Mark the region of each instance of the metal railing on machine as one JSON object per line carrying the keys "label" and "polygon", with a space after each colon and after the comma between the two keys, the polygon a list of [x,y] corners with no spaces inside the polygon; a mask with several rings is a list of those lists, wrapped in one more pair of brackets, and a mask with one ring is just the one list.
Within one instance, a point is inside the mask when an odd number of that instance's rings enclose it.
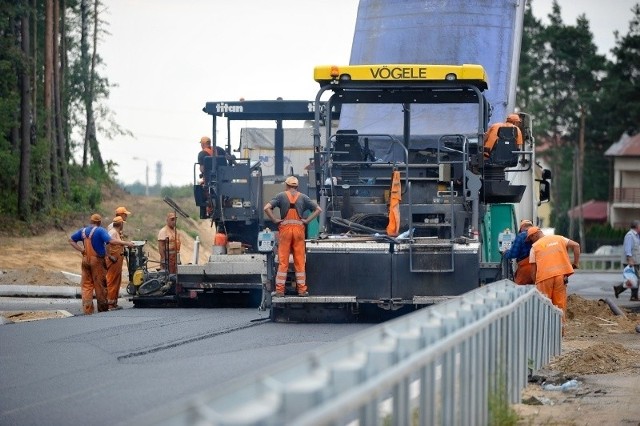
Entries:
{"label": "metal railing on machine", "polygon": [[501,395],[510,403],[519,402],[521,390],[526,386],[528,373],[539,369],[561,350],[561,311],[554,306],[532,286],[519,286],[506,279],[480,288],[457,298],[370,328],[365,331],[297,358],[295,363],[288,362],[256,377],[251,377],[213,393],[205,393],[164,411],[153,418],[147,418],[150,424],[267,425],[382,424],[383,418],[386,424],[487,424],[489,420],[489,402],[492,396]]}

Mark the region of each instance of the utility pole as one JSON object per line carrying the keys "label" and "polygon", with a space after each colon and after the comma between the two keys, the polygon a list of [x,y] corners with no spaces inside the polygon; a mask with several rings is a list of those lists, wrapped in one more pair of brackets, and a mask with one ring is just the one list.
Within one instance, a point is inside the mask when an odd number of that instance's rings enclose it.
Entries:
{"label": "utility pole", "polygon": [[585,241],[584,226],[583,203],[583,169],[584,163],[585,141],[585,122],[586,120],[584,108],[581,104],[580,109],[580,122],[579,145],[578,163],[577,169],[578,173],[577,186],[577,193],[579,209],[579,220],[578,224],[579,228],[579,240],[582,250],[586,251]]}

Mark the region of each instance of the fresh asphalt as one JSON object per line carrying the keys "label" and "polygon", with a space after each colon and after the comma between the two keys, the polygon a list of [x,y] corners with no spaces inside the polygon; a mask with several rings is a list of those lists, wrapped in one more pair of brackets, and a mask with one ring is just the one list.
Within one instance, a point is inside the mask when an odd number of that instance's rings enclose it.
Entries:
{"label": "fresh asphalt", "polygon": [[[266,368],[293,363],[303,354],[367,328],[370,324],[282,324],[269,322],[268,313],[252,309],[133,309],[129,304],[125,309],[88,316],[80,315],[65,318],[0,325],[0,424],[23,425],[41,424],[54,425],[80,424],[105,425],[138,425],[145,416],[176,401],[190,398],[197,394],[226,390],[236,380],[250,379]],[[614,298],[612,287],[621,281],[621,273],[586,273],[581,271],[569,279],[569,293],[576,293],[588,299]],[[47,297],[12,297],[5,295],[0,298],[0,311],[61,309],[79,313],[81,302],[79,298],[53,296],[47,289]],[[628,290],[615,300],[621,307],[640,306],[639,302],[629,302]],[[130,303],[124,298],[121,303]]]}

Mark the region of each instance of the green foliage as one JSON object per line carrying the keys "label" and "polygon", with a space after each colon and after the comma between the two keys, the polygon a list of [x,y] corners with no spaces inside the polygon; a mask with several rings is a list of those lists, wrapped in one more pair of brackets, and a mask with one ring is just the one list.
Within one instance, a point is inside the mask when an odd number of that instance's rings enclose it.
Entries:
{"label": "green foliage", "polygon": [[517,424],[519,418],[517,414],[510,404],[508,396],[507,387],[505,383],[504,377],[500,376],[497,380],[494,390],[489,393],[488,398],[489,426],[513,426]]}
{"label": "green foliage", "polygon": [[552,208],[551,225],[562,233],[569,229],[566,213],[571,207],[571,196],[574,179],[572,168],[576,148],[579,142],[581,113],[585,118],[585,144],[582,200],[609,200],[611,163],[604,156],[605,151],[620,138],[623,130],[636,131],[640,114],[640,42],[640,6],[635,6],[628,36],[616,37],[617,44],[613,51],[615,61],[611,62],[597,52],[589,22],[584,15],[579,16],[574,26],[562,22],[560,5],[555,0],[547,26],[533,16],[530,1],[526,7],[520,64],[517,103],[519,109],[531,114],[534,119],[534,136],[538,145],[545,145],[544,156],[552,169]]}
{"label": "green foliage", "polygon": [[7,140],[0,138],[0,170],[4,171],[0,175],[0,213],[5,214],[15,214],[17,211],[17,191],[14,189],[17,188],[18,182],[19,153],[11,149]]}
{"label": "green foliage", "polygon": [[180,198],[187,198],[193,196],[193,187],[189,185],[177,187],[171,186],[167,187],[163,187],[161,191],[161,197],[168,197],[173,199]]}
{"label": "green foliage", "polygon": [[70,192],[67,201],[66,208],[70,209],[85,210],[96,210],[102,200],[101,186],[111,183],[104,171],[95,165],[83,169],[78,165],[74,165],[69,168],[70,182]]}
{"label": "green foliage", "polygon": [[624,37],[615,31],[616,45],[612,50],[615,59],[610,65],[607,78],[603,81],[603,87],[608,96],[604,97],[600,111],[600,117],[607,126],[604,130],[604,135],[615,141],[624,131],[631,135],[640,131],[640,101],[640,4],[636,4],[632,10],[633,16],[629,25],[629,31]]}
{"label": "green foliage", "polygon": [[587,247],[580,248],[584,251],[590,253],[594,252],[599,247],[605,245],[622,245],[624,236],[629,229],[614,229],[609,224],[599,225],[600,224],[589,227],[585,232],[585,236]]}

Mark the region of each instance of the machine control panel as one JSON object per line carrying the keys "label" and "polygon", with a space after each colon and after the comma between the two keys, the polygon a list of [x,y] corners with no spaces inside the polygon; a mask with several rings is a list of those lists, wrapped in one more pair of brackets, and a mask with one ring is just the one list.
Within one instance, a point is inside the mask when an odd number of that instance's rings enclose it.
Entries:
{"label": "machine control panel", "polygon": [[498,238],[498,249],[500,253],[503,253],[511,248],[516,236],[517,235],[506,228],[503,232],[499,233]]}
{"label": "machine control panel", "polygon": [[275,233],[270,230],[271,229],[266,228],[265,230],[258,233],[258,251],[262,253],[267,253],[272,252],[275,246]]}

